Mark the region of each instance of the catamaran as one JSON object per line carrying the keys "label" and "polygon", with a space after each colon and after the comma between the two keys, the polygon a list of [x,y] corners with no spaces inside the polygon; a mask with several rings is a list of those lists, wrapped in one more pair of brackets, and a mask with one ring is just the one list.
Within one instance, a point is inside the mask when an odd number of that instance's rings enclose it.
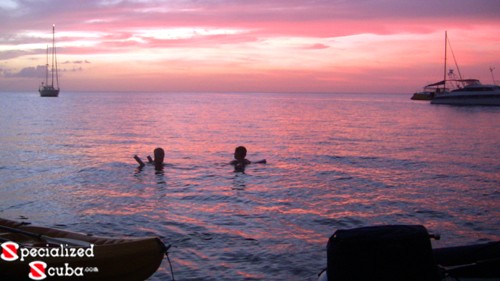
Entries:
{"label": "catamaran", "polygon": [[[49,49],[47,46],[47,52],[46,73],[46,77],[45,82],[42,82],[39,88],[39,92],[41,97],[58,97],[60,89],[59,88],[58,78],[57,63],[56,55],[55,40],[55,25],[53,25],[52,39],[51,60],[51,80],[49,85]],[[56,86],[54,86],[54,79],[56,83]]]}
{"label": "catamaran", "polygon": [[[431,84],[435,86],[442,85],[441,90],[435,92],[430,104],[468,105],[493,105],[500,106],[500,87],[493,82],[495,84],[483,84],[477,79],[463,79],[455,59],[455,63],[458,73],[458,78],[453,70],[447,70],[447,53],[449,42],[446,31],[445,34],[445,50],[444,73],[443,81]],[[489,69],[493,72],[493,67]]]}

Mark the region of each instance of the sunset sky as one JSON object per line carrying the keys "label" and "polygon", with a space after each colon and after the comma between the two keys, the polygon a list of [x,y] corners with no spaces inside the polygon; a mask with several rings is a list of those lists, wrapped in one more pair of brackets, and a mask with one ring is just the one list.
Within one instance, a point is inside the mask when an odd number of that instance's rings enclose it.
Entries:
{"label": "sunset sky", "polygon": [[444,34],[447,29],[462,74],[467,77],[480,79],[485,83],[493,83],[489,67],[496,67],[495,78],[500,81],[500,3],[496,0],[302,0],[170,0],[166,1],[144,0],[93,0],[79,1],[57,0],[0,0],[0,91],[36,91],[44,76],[43,68],[46,58],[46,47],[51,41],[52,24],[56,25],[56,40],[61,91],[119,91],[206,92],[339,92],[412,93],[426,84],[443,79]]}

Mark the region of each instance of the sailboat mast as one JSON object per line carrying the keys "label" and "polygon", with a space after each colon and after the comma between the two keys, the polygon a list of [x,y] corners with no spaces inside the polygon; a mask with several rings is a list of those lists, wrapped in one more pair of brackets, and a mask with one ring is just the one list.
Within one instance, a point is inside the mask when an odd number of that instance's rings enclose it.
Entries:
{"label": "sailboat mast", "polygon": [[49,45],[47,45],[46,52],[46,74],[45,85],[48,85],[48,79],[49,63]]}
{"label": "sailboat mast", "polygon": [[[57,54],[57,53],[55,45],[55,39],[53,39],[54,49],[54,55],[55,67],[56,83],[57,89],[59,89],[58,71]],[[54,33],[53,37],[55,38],[55,26],[54,24],[54,29],[53,33]]]}
{"label": "sailboat mast", "polygon": [[53,29],[52,52],[52,57],[51,74],[52,72],[51,86],[55,85],[54,84],[54,72],[55,54],[55,25],[53,25]]}

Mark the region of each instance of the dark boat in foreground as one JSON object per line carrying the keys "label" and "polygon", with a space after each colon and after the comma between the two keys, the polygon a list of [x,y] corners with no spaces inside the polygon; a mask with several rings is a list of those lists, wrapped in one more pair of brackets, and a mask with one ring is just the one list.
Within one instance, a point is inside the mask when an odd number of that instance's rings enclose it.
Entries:
{"label": "dark boat in foreground", "polygon": [[0,218],[0,241],[2,248],[2,253],[0,257],[0,280],[111,280],[124,280],[135,281],[144,280],[151,276],[159,267],[165,255],[167,249],[161,240],[157,237],[129,238],[96,237],[79,233],[44,227],[33,226]]}
{"label": "dark boat in foreground", "polygon": [[387,225],[366,227],[344,230],[338,230],[330,237],[327,247],[327,268],[319,274],[319,281],[402,281],[429,281],[450,280],[489,281],[500,280],[500,241],[474,245],[432,249],[430,238],[439,239],[439,235],[430,235],[422,225]]}

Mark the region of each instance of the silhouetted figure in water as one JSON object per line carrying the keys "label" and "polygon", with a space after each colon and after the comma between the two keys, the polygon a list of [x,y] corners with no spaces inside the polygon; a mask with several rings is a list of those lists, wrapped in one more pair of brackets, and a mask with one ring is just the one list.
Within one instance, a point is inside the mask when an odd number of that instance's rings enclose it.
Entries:
{"label": "silhouetted figure in water", "polygon": [[[163,149],[162,148],[158,148],[154,149],[154,159],[147,155],[148,163],[153,164],[154,164],[155,168],[155,170],[162,170],[164,166],[164,159],[165,153]],[[134,159],[139,163],[139,169],[142,169],[145,165],[145,163],[136,155],[134,155]]]}
{"label": "silhouetted figure in water", "polygon": [[[247,153],[247,149],[243,146],[240,146],[235,149],[234,156],[235,160],[234,160],[229,163],[235,167],[235,171],[240,171],[244,172],[245,166],[251,164],[252,162],[246,158]],[[265,159],[257,161],[252,163],[262,164],[266,164],[267,162]]]}

